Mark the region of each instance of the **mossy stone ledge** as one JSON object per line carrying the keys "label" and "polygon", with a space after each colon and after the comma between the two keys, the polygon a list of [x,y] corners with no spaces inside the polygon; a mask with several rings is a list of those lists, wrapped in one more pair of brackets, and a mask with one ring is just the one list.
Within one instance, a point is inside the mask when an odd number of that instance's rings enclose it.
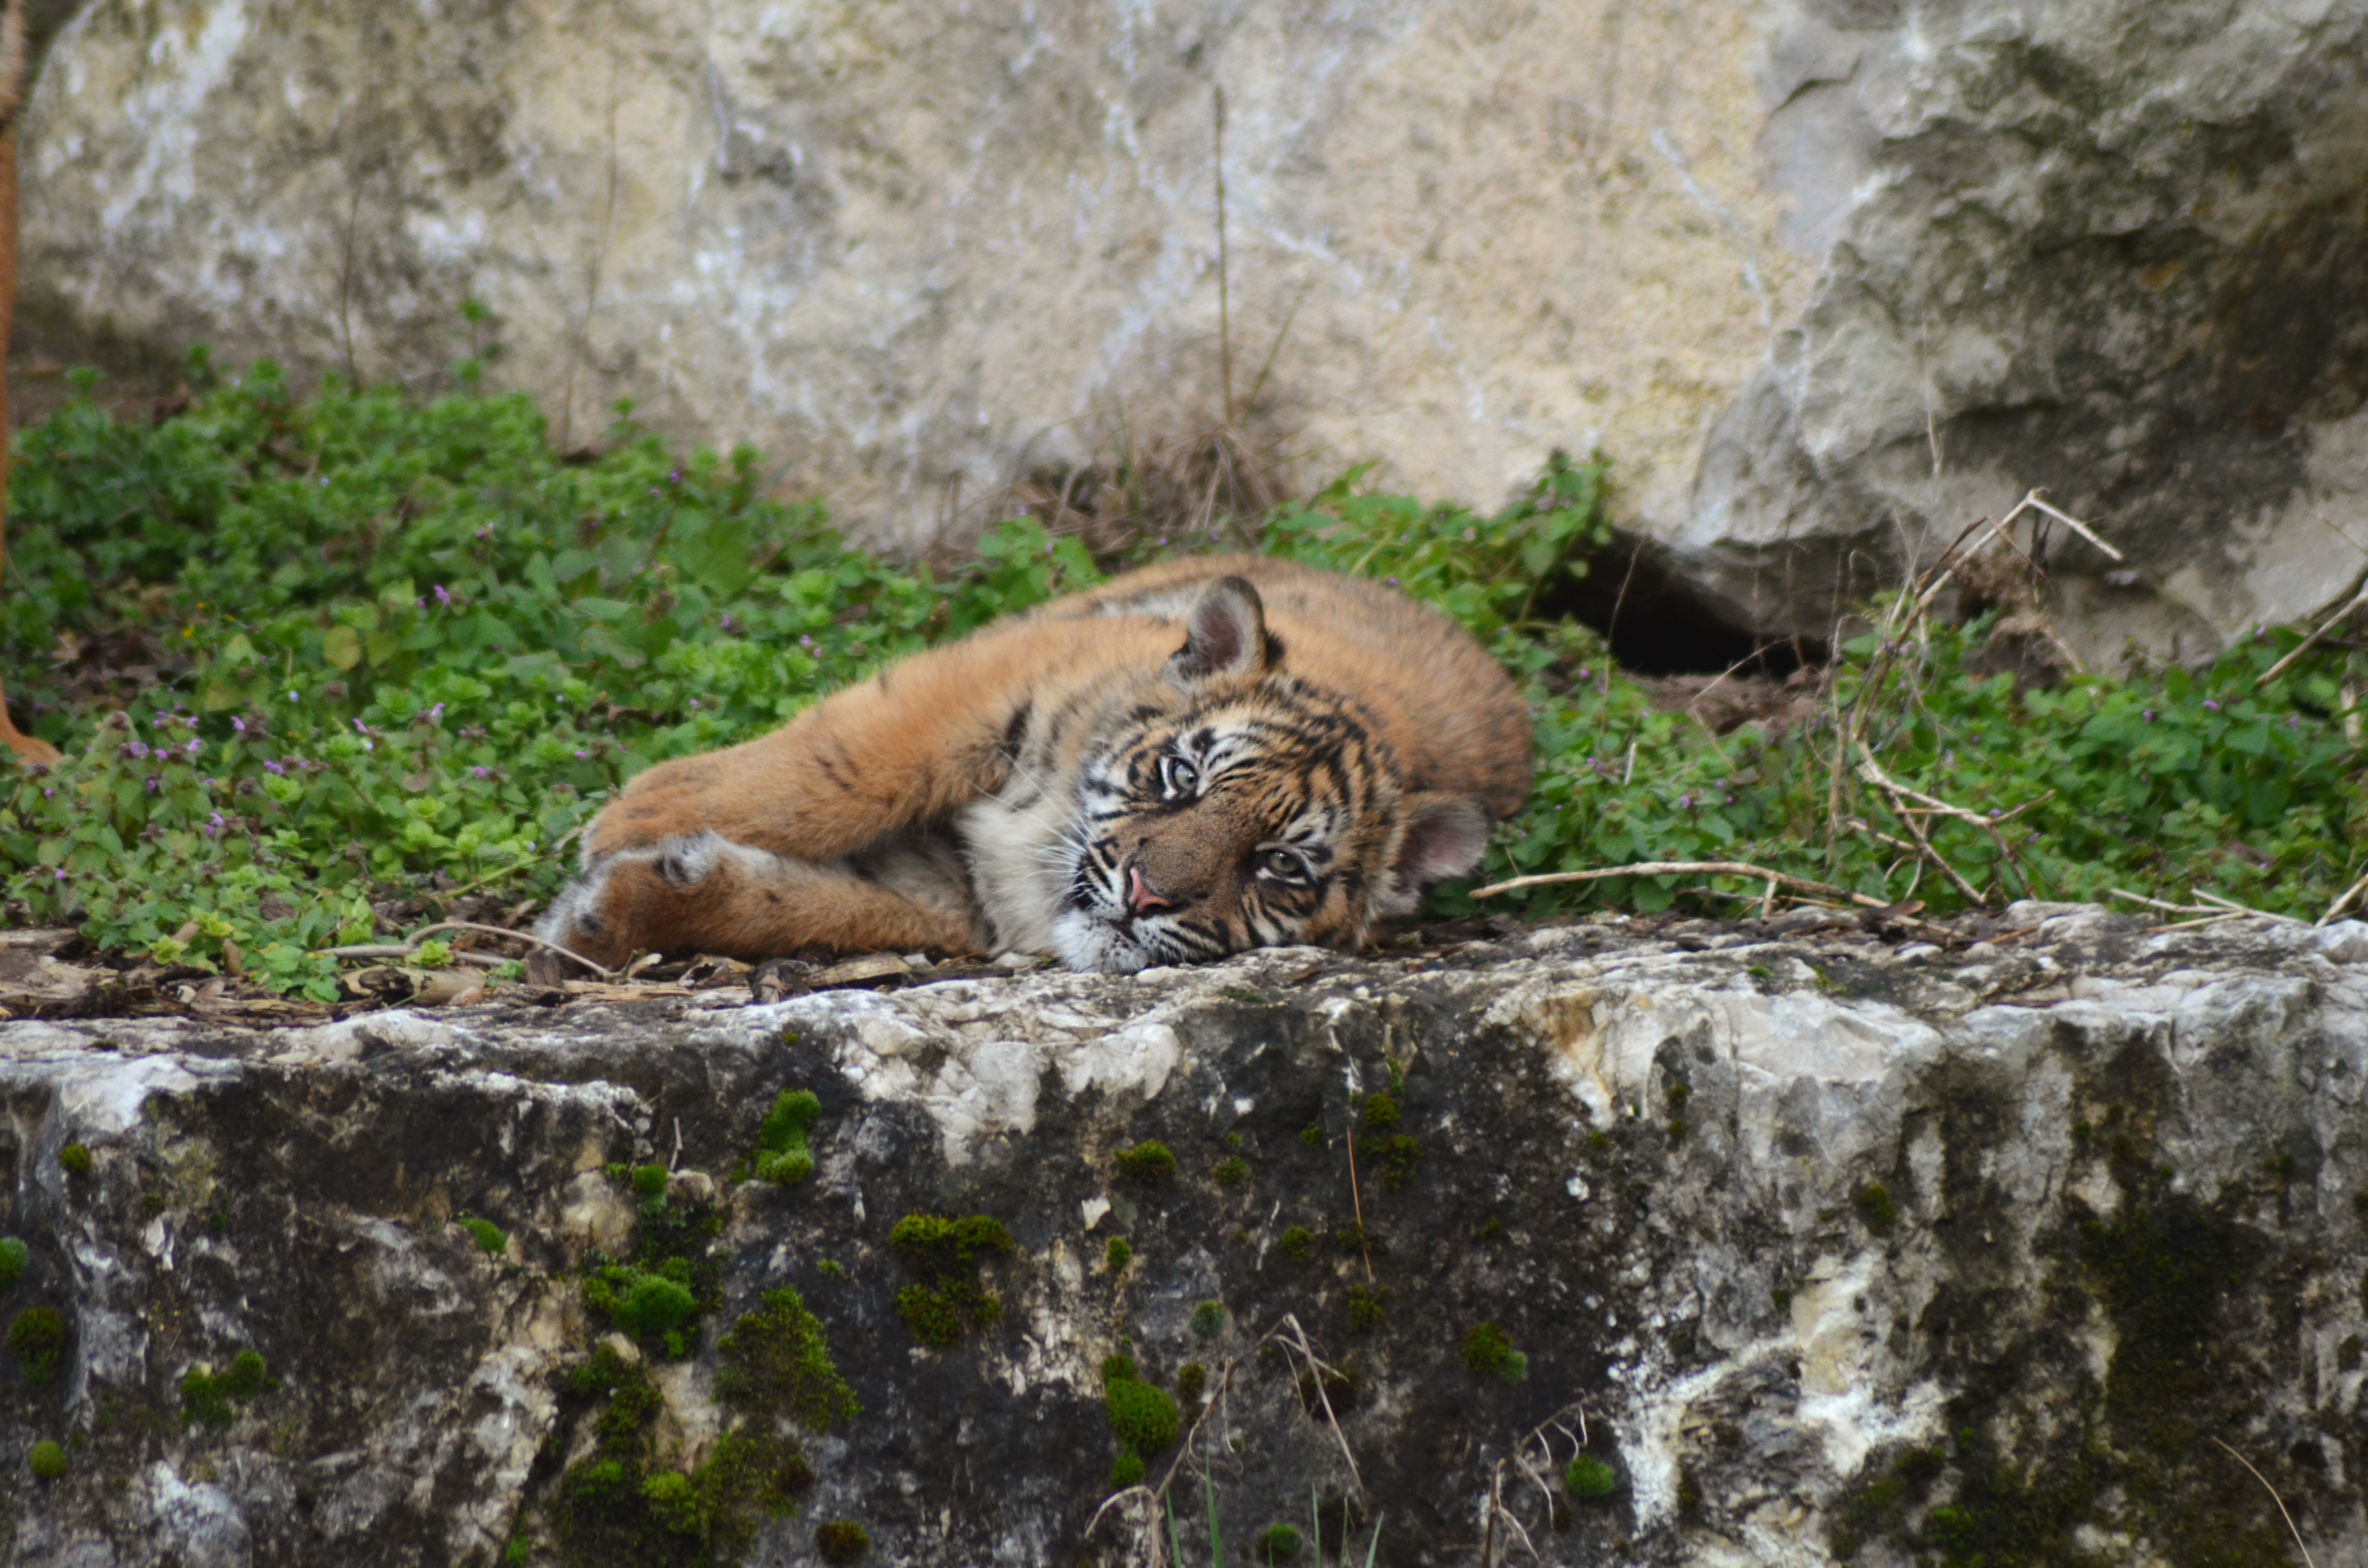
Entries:
{"label": "mossy stone ledge", "polygon": [[1957,942],[1895,945],[1851,924],[1620,920],[1487,932],[1357,958],[1294,949],[1121,979],[1045,973],[819,993],[761,1006],[731,990],[650,1002],[383,1012],[301,1029],[144,1017],[0,1024],[1,1278],[0,1559],[20,1563],[346,1564],[1140,1563],[1172,1507],[1191,1559],[1212,1506],[1232,1553],[1326,1562],[1382,1529],[1382,1562],[1472,1562],[1493,1489],[1544,1563],[2213,1563],[2300,1561],[2259,1469],[2321,1563],[2367,1561],[2368,926],[2243,921],[2169,932],[2086,906],[2029,904],[1963,922]]}

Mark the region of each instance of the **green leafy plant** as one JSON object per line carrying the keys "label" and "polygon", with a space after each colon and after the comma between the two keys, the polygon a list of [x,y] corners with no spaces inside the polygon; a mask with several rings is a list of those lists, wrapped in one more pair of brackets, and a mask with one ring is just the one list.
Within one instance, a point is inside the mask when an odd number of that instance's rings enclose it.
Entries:
{"label": "green leafy plant", "polygon": [[1133,1256],[1131,1245],[1122,1238],[1113,1235],[1107,1240],[1105,1250],[1106,1267],[1114,1275],[1123,1272],[1129,1265]]}
{"label": "green leafy plant", "polygon": [[53,1482],[63,1477],[68,1471],[69,1464],[65,1449],[52,1439],[40,1439],[33,1444],[28,1453],[28,1464],[33,1475],[42,1482]]}
{"label": "green leafy plant", "polygon": [[[674,450],[623,413],[586,460],[555,451],[537,408],[463,373],[454,395],[427,400],[332,381],[300,399],[270,363],[223,378],[200,356],[189,408],[160,422],[117,418],[86,393],[22,435],[12,469],[9,592],[0,595],[0,673],[34,729],[68,754],[53,769],[0,768],[0,919],[74,926],[96,949],[326,1001],[339,997],[336,947],[382,939],[391,908],[445,914],[469,897],[550,900],[568,869],[553,852],[625,778],[651,763],[748,739],[886,662],[1100,578],[1086,546],[1019,517],[987,530],[973,562],[946,577],[846,547],[818,506],[771,502],[756,451]],[[1998,666],[1994,618],[1844,643],[1812,718],[1759,719],[1714,735],[1616,670],[1600,639],[1557,608],[1607,543],[1605,464],[1556,457],[1518,502],[1494,514],[1370,492],[1360,472],[1241,528],[1265,551],[1389,581],[1466,625],[1516,677],[1536,717],[1538,765],[1529,804],[1494,837],[1482,878],[1677,860],[1741,860],[1941,915],[1979,898],[2211,897],[2315,920],[2368,862],[2368,778],[2342,693],[2362,677],[2362,654],[2329,641],[2299,654],[2297,631],[2265,627],[2200,667],[2032,677]],[[1550,916],[1590,908],[1748,910],[1765,887],[1745,878],[1654,875],[1526,888],[1478,905],[1456,884],[1434,893],[1431,914]],[[1896,783],[1964,808],[1929,820],[1930,842],[1965,886],[1895,846],[1911,836],[1858,768],[1871,757]]]}

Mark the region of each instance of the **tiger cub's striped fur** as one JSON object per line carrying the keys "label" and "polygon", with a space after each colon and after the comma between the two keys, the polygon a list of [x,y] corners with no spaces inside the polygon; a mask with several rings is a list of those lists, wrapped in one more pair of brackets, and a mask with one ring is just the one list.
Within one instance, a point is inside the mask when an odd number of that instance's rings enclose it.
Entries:
{"label": "tiger cub's striped fur", "polygon": [[1375,922],[1412,912],[1428,885],[1476,866],[1492,825],[1520,807],[1530,778],[1531,721],[1508,677],[1463,630],[1382,585],[1259,557],[1184,560],[1130,574],[894,665],[756,742],[649,768],[597,818],[586,838],[581,874],[546,918],[541,935],[609,964],[644,950],[763,958],[806,949],[1050,952],[1078,970],[1125,972],[1276,944],[1357,945]]}

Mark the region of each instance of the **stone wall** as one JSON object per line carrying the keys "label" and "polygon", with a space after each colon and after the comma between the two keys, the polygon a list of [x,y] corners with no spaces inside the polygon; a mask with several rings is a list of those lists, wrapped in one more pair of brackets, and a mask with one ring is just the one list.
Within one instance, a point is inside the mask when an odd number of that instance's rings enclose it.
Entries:
{"label": "stone wall", "polygon": [[[1381,1562],[1709,1564],[2009,1561],[2169,1565],[2298,1561],[2271,1498],[2234,1455],[2274,1483],[2321,1565],[2368,1559],[2360,1403],[2368,1215],[2368,928],[2241,923],[2159,934],[2093,910],[2022,904],[1950,948],[1890,946],[1849,927],[1587,925],[1361,961],[1301,949],[1125,979],[1036,974],[750,1004],[738,989],[651,1003],[395,1012],[279,1032],[171,1018],[0,1024],[0,1232],[27,1243],[0,1396],[0,1528],[10,1561],[32,1564],[812,1562],[824,1525],[860,1526],[873,1562],[1148,1563],[1163,1515],[1121,1474],[1112,1404],[1131,1416],[1192,1562],[1205,1560],[1211,1495],[1232,1562],[1274,1522],[1381,1544]],[[968,1222],[934,1237],[898,1224],[914,1213]],[[1182,1443],[1157,1433],[1157,1392],[1178,1409]]]}
{"label": "stone wall", "polygon": [[188,344],[431,386],[472,346],[459,304],[480,299],[507,353],[492,378],[541,396],[570,442],[597,437],[618,396],[674,434],[761,445],[790,491],[822,494],[869,537],[910,544],[978,523],[1015,475],[1186,439],[1224,417],[1212,107],[1227,94],[1230,356],[1249,437],[1311,481],[1371,460],[1388,484],[1491,506],[1561,447],[1616,460],[1622,524],[1718,616],[1765,631],[1826,633],[1839,602],[1893,579],[1900,556],[2041,484],[2130,550],[2126,569],[2075,549],[2058,553],[2079,638],[2110,653],[2125,633],[2192,655],[2256,619],[2296,616],[2340,590],[2362,560],[2362,5],[2158,0],[1901,7],[1884,0],[1633,6],[1608,0],[1107,5],[494,0],[359,11],[307,0],[130,0],[85,7],[52,51],[27,126],[26,334],[56,353],[176,354]]}

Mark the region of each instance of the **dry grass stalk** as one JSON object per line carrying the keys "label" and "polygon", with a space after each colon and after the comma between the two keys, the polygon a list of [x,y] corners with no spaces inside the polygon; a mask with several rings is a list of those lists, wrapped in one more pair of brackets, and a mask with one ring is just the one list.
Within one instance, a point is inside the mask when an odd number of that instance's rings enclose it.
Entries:
{"label": "dry grass stalk", "polygon": [[[410,934],[403,944],[358,944],[323,949],[331,956],[340,958],[387,958],[416,956],[423,937],[443,931],[470,931],[516,940],[573,961],[606,980],[623,979],[623,971],[611,971],[568,949],[524,931],[465,921],[443,921],[426,926]],[[491,956],[461,952],[453,956],[463,962],[482,962]]]}
{"label": "dry grass stalk", "polygon": [[2327,910],[2315,924],[2320,926],[2330,924],[2364,892],[2368,892],[2368,874],[2364,874],[2331,903]]}
{"label": "dry grass stalk", "polygon": [[2314,1561],[2280,1494],[2260,1472],[2235,1449],[2214,1435],[2212,1439],[2247,1470],[2270,1494],[2304,1558],[2305,1568],[2317,1568]]}
{"label": "dry grass stalk", "polygon": [[2344,595],[2345,602],[2309,633],[2292,650],[2273,664],[2256,682],[2256,690],[2267,686],[2368,602],[2368,567],[2364,565]]}
{"label": "dry grass stalk", "polygon": [[[1575,1402],[1557,1410],[1517,1442],[1511,1453],[1492,1468],[1486,1516],[1479,1558],[1482,1568],[1492,1568],[1497,1561],[1497,1530],[1500,1521],[1534,1561],[1541,1558],[1531,1534],[1504,1502],[1504,1484],[1508,1468],[1536,1486],[1541,1495],[1546,1526],[1553,1527],[1556,1500],[1551,1478],[1555,1460],[1553,1433],[1571,1440],[1573,1460],[1588,1447],[1583,1402]],[[1576,1419],[1579,1429],[1574,1434],[1565,1420]],[[1537,1463],[1531,1459],[1533,1447],[1540,1456]]]}
{"label": "dry grass stalk", "polygon": [[1323,1411],[1327,1426],[1342,1454],[1360,1508],[1365,1499],[1360,1472],[1326,1392],[1326,1377],[1341,1377],[1340,1371],[1319,1356],[1295,1314],[1288,1312],[1245,1354],[1229,1358],[1220,1370],[1214,1389],[1178,1443],[1178,1452],[1156,1487],[1141,1483],[1111,1494],[1096,1510],[1084,1533],[1089,1538],[1104,1515],[1116,1506],[1139,1502],[1145,1506],[1143,1537],[1149,1568],[1167,1568],[1166,1548],[1157,1529],[1161,1508],[1180,1474],[1194,1466],[1196,1438],[1228,1393],[1232,1380],[1251,1354],[1269,1344],[1279,1346],[1294,1369],[1304,1365]]}

